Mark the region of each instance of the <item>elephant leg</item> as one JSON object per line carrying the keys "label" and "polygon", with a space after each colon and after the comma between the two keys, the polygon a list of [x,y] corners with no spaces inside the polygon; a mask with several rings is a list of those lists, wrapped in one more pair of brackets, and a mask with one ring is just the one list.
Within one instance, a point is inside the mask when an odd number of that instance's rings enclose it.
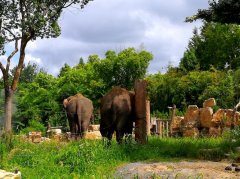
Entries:
{"label": "elephant leg", "polygon": [[74,134],[76,132],[76,128],[74,119],[74,115],[70,114],[66,115],[68,116],[68,120],[71,134]]}
{"label": "elephant leg", "polygon": [[82,138],[84,138],[86,134],[86,133],[88,130],[89,124],[89,120],[83,120],[81,126],[81,130]]}
{"label": "elephant leg", "polygon": [[122,143],[123,135],[124,137],[124,132],[120,130],[117,130],[116,133],[116,139],[119,145],[120,144]]}

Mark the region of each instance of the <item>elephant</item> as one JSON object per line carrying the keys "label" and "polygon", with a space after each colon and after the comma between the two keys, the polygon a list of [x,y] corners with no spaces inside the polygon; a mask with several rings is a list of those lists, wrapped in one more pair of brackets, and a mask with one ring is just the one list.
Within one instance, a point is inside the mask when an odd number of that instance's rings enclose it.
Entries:
{"label": "elephant", "polygon": [[107,138],[109,143],[111,141],[114,130],[116,133],[116,139],[119,144],[122,143],[123,136],[128,134],[132,134],[134,118],[134,108],[135,110],[134,103],[134,92],[127,91],[126,89],[118,87],[114,87],[111,91],[109,91],[106,95],[102,97],[100,107],[100,116],[101,114],[100,123],[100,132],[102,136]]}
{"label": "elephant", "polygon": [[93,118],[93,105],[91,100],[85,97],[81,94],[77,94],[69,97],[65,99],[64,98],[63,105],[66,111],[68,119],[71,135],[79,135],[84,138],[89,126],[90,122]]}

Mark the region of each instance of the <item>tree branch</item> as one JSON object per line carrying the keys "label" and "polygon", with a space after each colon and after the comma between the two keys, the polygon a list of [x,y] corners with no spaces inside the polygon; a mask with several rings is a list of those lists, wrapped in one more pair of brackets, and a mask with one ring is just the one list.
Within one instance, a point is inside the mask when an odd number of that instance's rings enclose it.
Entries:
{"label": "tree branch", "polygon": [[18,52],[18,39],[16,39],[15,42],[15,50],[11,53],[7,59],[7,63],[6,68],[7,73],[8,73],[10,65],[10,61],[13,56]]}
{"label": "tree branch", "polygon": [[4,73],[6,70],[0,61],[0,69],[2,70],[3,76],[4,74]]}

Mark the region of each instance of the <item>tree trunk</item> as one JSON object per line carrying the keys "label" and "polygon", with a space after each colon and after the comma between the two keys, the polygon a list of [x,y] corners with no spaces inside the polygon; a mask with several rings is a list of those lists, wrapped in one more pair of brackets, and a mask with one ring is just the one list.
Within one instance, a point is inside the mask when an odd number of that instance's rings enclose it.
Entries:
{"label": "tree trunk", "polygon": [[7,89],[7,91],[5,88],[5,113],[4,128],[4,132],[11,133],[12,129],[12,119],[13,103],[13,97],[14,93],[11,89]]}

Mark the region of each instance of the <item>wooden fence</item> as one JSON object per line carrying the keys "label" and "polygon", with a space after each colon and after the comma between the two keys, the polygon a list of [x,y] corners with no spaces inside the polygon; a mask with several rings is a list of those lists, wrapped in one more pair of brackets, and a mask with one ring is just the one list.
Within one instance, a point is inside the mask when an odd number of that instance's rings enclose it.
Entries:
{"label": "wooden fence", "polygon": [[167,119],[169,120],[163,119],[158,119],[156,118],[152,120],[152,131],[151,129],[152,134],[155,134],[159,136],[160,138],[169,137],[171,136],[171,130],[170,128],[171,120]]}

